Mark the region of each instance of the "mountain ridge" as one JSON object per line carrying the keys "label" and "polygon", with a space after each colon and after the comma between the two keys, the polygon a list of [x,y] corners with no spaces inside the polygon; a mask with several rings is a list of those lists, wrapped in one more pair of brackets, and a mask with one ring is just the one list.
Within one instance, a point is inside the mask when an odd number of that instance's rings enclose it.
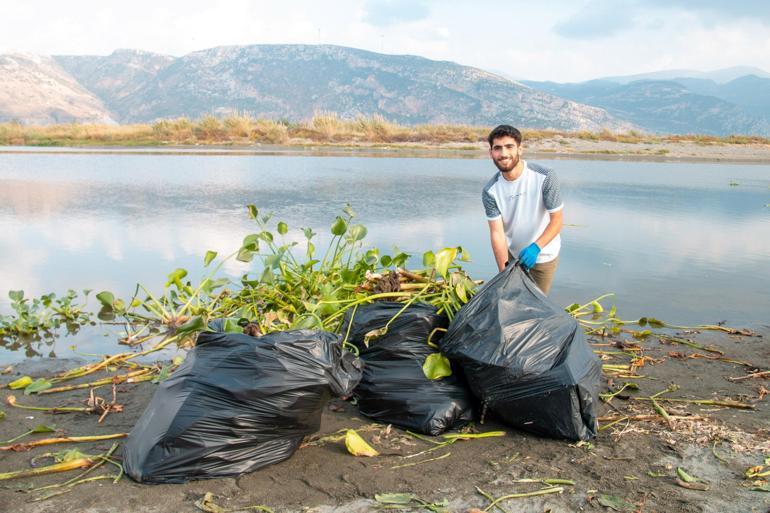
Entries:
{"label": "mountain ridge", "polygon": [[440,123],[490,125],[506,121],[534,128],[549,128],[563,130],[627,130],[635,127],[630,123],[616,119],[601,108],[583,105],[523,85],[482,69],[410,55],[389,55],[333,45],[248,45],[217,47],[198,51],[179,57],[125,50],[106,56],[57,56],[52,58],[85,89],[101,100],[115,119],[122,123],[151,122],[164,118],[243,113],[261,117],[295,120],[307,119],[320,111],[332,111],[347,119],[378,114],[392,121],[407,124]]}

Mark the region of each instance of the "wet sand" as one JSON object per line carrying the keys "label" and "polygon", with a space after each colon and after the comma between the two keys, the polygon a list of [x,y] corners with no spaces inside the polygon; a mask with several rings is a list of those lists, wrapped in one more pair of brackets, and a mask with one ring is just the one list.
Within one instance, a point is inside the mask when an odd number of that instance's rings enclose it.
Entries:
{"label": "wet sand", "polygon": [[[614,398],[611,406],[602,403],[597,414],[612,417],[616,410],[629,414],[650,416],[651,420],[622,422],[602,431],[590,445],[542,438],[501,425],[492,418],[474,428],[478,431],[505,430],[505,437],[463,441],[416,458],[403,457],[432,447],[398,429],[375,424],[360,416],[352,403],[334,399],[324,411],[321,432],[286,461],[236,478],[197,481],[181,485],[142,485],[124,477],[117,485],[104,480],[80,485],[71,492],[39,502],[29,502],[41,493],[29,493],[29,487],[64,482],[77,472],[0,482],[0,511],[29,512],[196,512],[195,502],[211,491],[218,506],[231,509],[263,504],[278,512],[359,512],[383,510],[373,499],[376,493],[409,492],[429,502],[448,500],[447,511],[465,513],[490,503],[476,491],[476,485],[495,497],[540,489],[538,484],[514,482],[526,478],[557,478],[575,481],[560,494],[514,499],[501,504],[504,511],[528,513],[591,511],[612,511],[599,503],[604,494],[626,501],[619,511],[682,513],[766,513],[770,507],[770,493],[751,490],[752,482],[742,476],[747,468],[761,464],[770,451],[770,411],[763,390],[770,387],[767,378],[729,379],[746,375],[754,369],[767,370],[770,365],[770,325],[754,327],[759,336],[736,336],[712,332],[683,334],[699,344],[719,346],[724,356],[682,345],[669,345],[652,337],[640,342],[649,359],[638,371],[642,378],[602,378],[602,392],[630,380],[642,388],[631,395],[651,395],[674,383],[680,387],[671,397],[698,399],[730,399],[752,404],[754,409],[746,410],[661,402],[669,414],[678,416],[672,429],[656,414],[648,403]],[[39,424],[54,424],[61,433],[72,436],[129,432],[151,398],[156,385],[148,383],[117,385],[117,402],[124,406],[122,413],[109,413],[100,425],[96,416],[79,413],[54,415],[1,405],[7,419],[0,421],[0,440],[7,440]],[[342,441],[311,442],[345,428],[356,428],[382,455],[371,459],[349,456]],[[0,377],[4,384],[22,375],[45,376],[79,365],[77,361],[27,360]],[[61,444],[24,452],[0,451],[0,472],[29,468],[31,457],[76,446]],[[85,390],[39,396],[15,395],[21,404],[83,406],[89,392]],[[677,466],[708,483],[708,491],[684,489],[675,482]],[[76,445],[83,453],[96,454],[109,449],[111,442]],[[96,395],[111,400],[110,385],[96,389]],[[623,363],[627,357],[607,355],[605,363]],[[105,466],[88,475],[99,475],[115,471]],[[44,438],[51,434],[37,434],[20,441]],[[613,350],[610,346],[594,345],[595,350]],[[594,344],[608,344],[610,340],[592,339]],[[3,400],[11,393],[0,389]],[[408,467],[391,467],[422,462]]]}

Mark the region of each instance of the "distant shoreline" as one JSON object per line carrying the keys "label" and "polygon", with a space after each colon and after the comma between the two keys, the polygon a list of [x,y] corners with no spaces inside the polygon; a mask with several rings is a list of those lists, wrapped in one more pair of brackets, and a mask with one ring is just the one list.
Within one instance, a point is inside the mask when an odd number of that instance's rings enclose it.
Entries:
{"label": "distant shoreline", "polygon": [[[464,125],[400,125],[376,116],[345,120],[332,113],[320,113],[309,120],[300,122],[233,116],[222,118],[207,116],[195,121],[184,118],[162,120],[151,124],[117,125],[68,124],[39,126],[0,122],[0,153],[69,153],[240,155],[294,155],[441,158],[488,158],[486,138],[490,128]],[[770,138],[754,136],[656,135],[637,132],[616,133],[605,130],[598,132],[565,132],[553,130],[523,129],[525,154],[530,158],[551,159],[630,160],[665,162],[712,162],[770,164]]]}
{"label": "distant shoreline", "polygon": [[[66,146],[0,146],[0,154],[109,154],[132,155],[186,155],[209,156],[322,156],[382,158],[449,158],[488,159],[486,143],[479,143],[473,147],[465,143],[460,147],[456,144],[366,144],[315,143],[307,144],[265,145],[259,144],[228,144],[141,146],[110,145]],[[608,141],[587,141],[575,138],[563,137],[557,140],[545,139],[524,143],[526,157],[533,159],[556,160],[568,160],[573,159],[588,160],[711,163],[770,164],[770,144],[704,145],[684,142],[672,143],[623,143]]]}

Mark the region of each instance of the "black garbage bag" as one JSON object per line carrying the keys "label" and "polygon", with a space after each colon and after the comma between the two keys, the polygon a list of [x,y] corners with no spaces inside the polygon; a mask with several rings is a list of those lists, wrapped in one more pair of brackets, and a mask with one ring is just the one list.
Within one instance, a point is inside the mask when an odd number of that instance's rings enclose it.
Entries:
{"label": "black garbage bag", "polygon": [[492,279],[459,311],[445,335],[439,342],[442,352],[461,365],[473,393],[506,423],[515,427],[541,435],[574,440],[585,440],[595,437],[597,428],[595,409],[597,404],[601,367],[585,340],[583,332],[576,320],[544,295],[518,264],[507,268]]}
{"label": "black garbage bag", "polygon": [[[426,343],[436,328],[446,328],[448,319],[443,315],[438,315],[435,307],[425,304],[411,304],[389,325],[386,334],[370,339],[368,347],[365,340],[367,333],[381,329],[404,307],[404,303],[378,302],[357,308],[350,325],[350,310],[341,333],[346,334],[349,325],[348,341],[359,347],[360,357],[364,363],[364,372],[360,383],[354,391],[361,414],[376,420],[418,432],[435,436],[449,429],[459,427],[474,419],[474,399],[462,377],[454,371],[452,375],[433,380],[427,378],[423,370],[423,365],[427,357],[438,352]],[[443,335],[443,331],[434,333],[430,341],[438,340]]]}
{"label": "black garbage bag", "polygon": [[[322,331],[298,330],[273,333],[258,337],[235,333],[205,332],[199,335],[196,346],[170,378],[160,384],[152,400],[129,435],[123,450],[125,472],[137,481],[148,483],[180,483],[195,479],[217,478],[245,473],[290,458],[305,436],[319,430],[322,411],[331,394],[349,395],[361,377],[361,362],[351,353],[343,351],[338,335]],[[211,327],[222,330],[222,322]]]}

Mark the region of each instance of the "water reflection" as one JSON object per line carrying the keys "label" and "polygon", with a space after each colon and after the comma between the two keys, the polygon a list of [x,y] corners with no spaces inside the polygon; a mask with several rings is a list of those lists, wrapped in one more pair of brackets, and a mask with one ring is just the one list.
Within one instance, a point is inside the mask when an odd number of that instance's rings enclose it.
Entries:
{"label": "water reflection", "polygon": [[[394,246],[413,254],[450,245],[463,244],[474,258],[467,268],[475,276],[488,279],[495,272],[480,196],[481,187],[495,171],[487,160],[335,157],[66,154],[0,154],[0,308],[7,307],[6,290],[23,288],[29,295],[75,288],[109,289],[128,296],[137,281],[150,285],[163,284],[167,273],[177,267],[199,269],[207,248],[225,254],[233,251],[254,227],[243,207],[252,202],[265,211],[273,211],[293,229],[286,237],[303,240],[299,227],[310,226],[323,237],[343,204],[350,202],[369,231],[369,241],[387,251]],[[681,322],[767,322],[770,279],[770,168],[766,166],[569,161],[541,162],[556,168],[563,183],[566,222],[562,262],[551,296],[564,305],[615,291],[624,317],[648,315]],[[235,276],[249,269],[249,265],[232,261],[225,270]]]}

